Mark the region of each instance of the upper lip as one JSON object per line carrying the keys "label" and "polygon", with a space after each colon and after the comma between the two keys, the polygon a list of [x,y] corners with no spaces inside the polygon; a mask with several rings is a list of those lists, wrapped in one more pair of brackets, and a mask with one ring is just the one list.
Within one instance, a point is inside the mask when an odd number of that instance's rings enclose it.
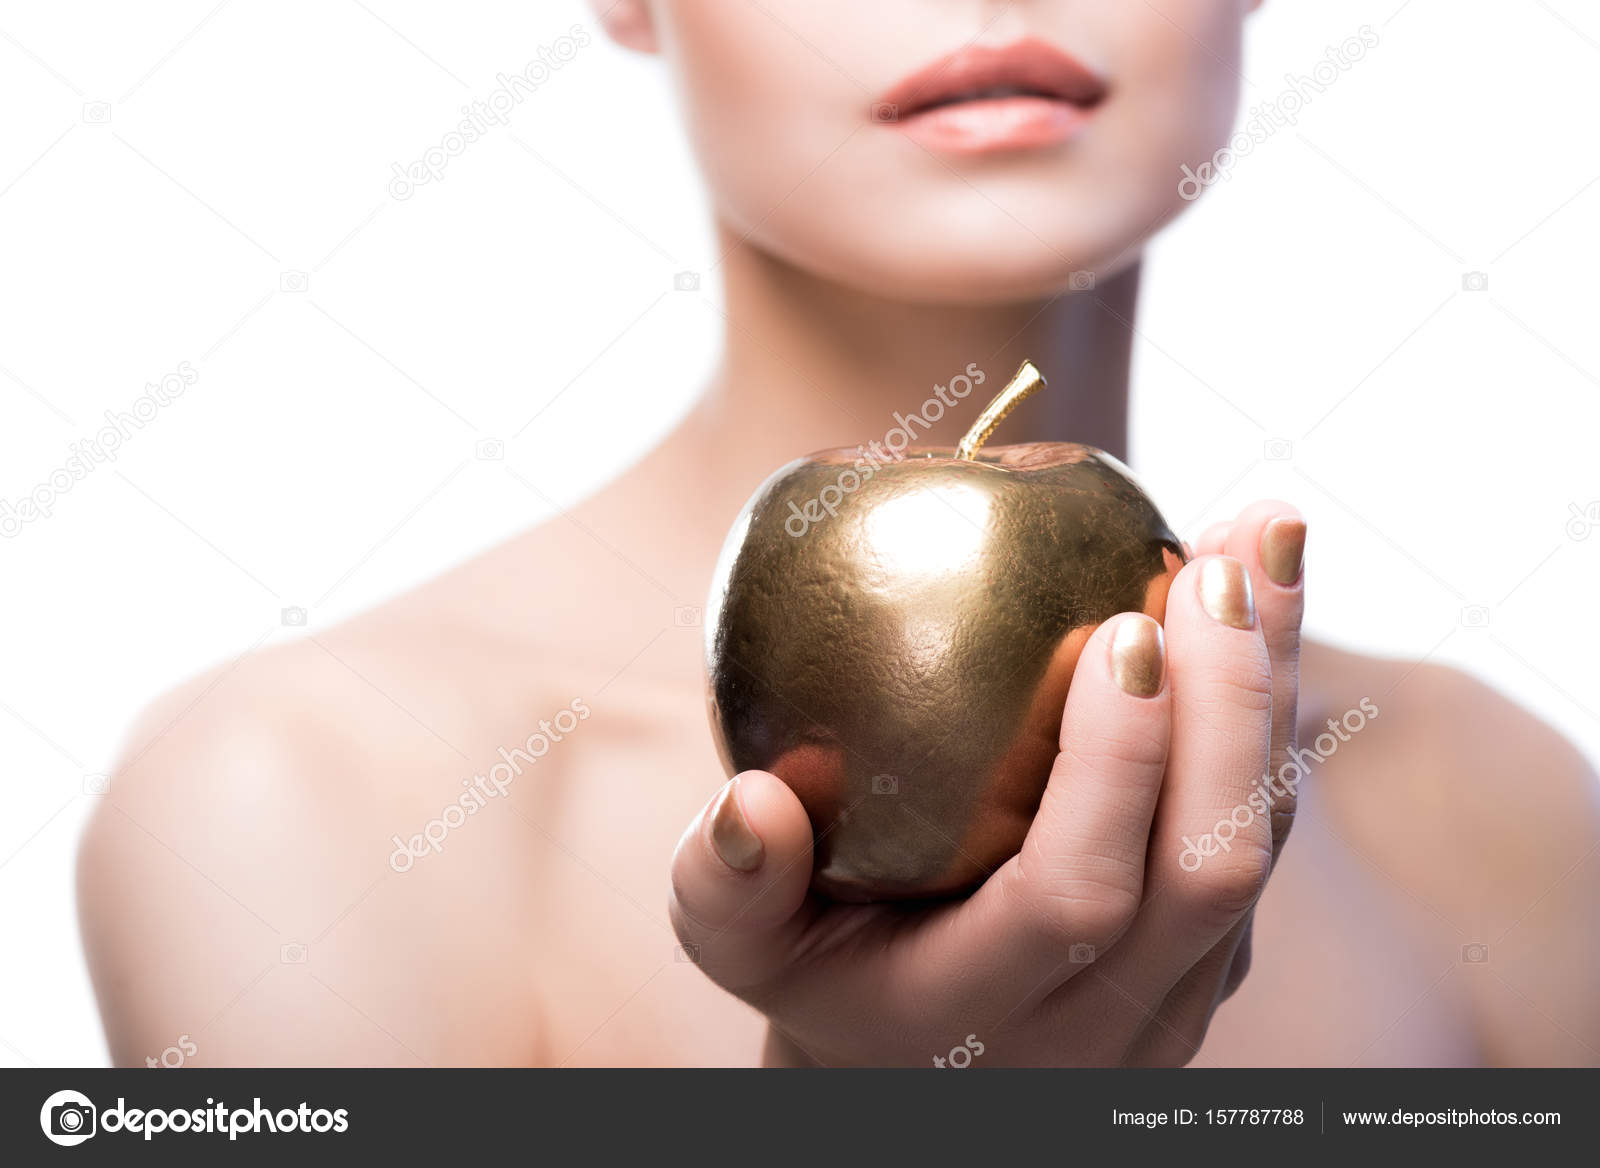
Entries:
{"label": "upper lip", "polygon": [[1099,75],[1064,51],[1044,41],[1030,38],[1002,47],[968,46],[904,78],[879,98],[880,105],[892,107],[898,119],[956,101],[981,97],[1026,95],[1044,96],[1083,106],[1095,105],[1106,93],[1106,84]]}

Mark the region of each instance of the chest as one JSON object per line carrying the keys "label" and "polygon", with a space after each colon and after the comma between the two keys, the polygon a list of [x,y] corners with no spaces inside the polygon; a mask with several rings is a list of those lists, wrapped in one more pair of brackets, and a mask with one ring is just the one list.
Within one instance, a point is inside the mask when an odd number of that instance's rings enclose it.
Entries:
{"label": "chest", "polygon": [[[678,946],[667,917],[670,859],[681,833],[723,780],[697,693],[641,690],[616,703],[598,704],[561,794],[537,810],[548,890],[545,928],[562,950],[546,997],[561,1007],[547,1020],[551,1061],[573,1065],[748,1065],[757,1060],[764,1028],[759,1015],[708,982]],[[1407,896],[1351,844],[1308,783],[1295,831],[1256,914],[1251,975],[1218,1013],[1195,1065],[1470,1065],[1479,1061],[1455,981],[1460,947],[1430,931]]]}

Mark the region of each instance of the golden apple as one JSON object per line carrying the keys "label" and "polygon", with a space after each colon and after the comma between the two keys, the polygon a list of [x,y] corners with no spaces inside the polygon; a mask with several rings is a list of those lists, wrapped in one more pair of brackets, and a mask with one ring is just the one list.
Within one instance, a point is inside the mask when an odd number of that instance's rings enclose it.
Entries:
{"label": "golden apple", "polygon": [[824,451],[788,464],[763,482],[735,521],[718,563],[707,611],[708,696],[714,737],[729,773],[758,768],[774,773],[794,790],[808,811],[815,834],[815,890],[840,900],[949,896],[970,889],[1017,851],[1036,812],[1058,747],[1063,705],[1079,654],[1095,627],[1117,613],[1139,610],[1163,620],[1169,581],[1186,559],[1181,544],[1125,466],[1099,450],[1069,443],[1041,443],[982,449],[985,438],[1016,403],[1044,382],[1026,362],[957,448],[916,448],[879,458],[860,449]]}

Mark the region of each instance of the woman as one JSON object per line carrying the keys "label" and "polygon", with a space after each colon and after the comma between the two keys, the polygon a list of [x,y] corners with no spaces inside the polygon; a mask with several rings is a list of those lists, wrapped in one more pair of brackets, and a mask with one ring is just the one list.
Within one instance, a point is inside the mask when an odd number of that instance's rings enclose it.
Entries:
{"label": "woman", "polygon": [[[1064,750],[1024,849],[965,900],[919,909],[826,906],[806,899],[812,830],[792,791],[762,772],[725,784],[704,722],[699,605],[727,525],[755,483],[798,453],[866,442],[973,364],[996,385],[1027,356],[1067,391],[1036,396],[1007,422],[1003,442],[1066,438],[1125,452],[1129,357],[1142,245],[1186,203],[1182,182],[1226,140],[1235,112],[1244,0],[1012,3],[596,0],[610,36],[671,65],[717,215],[728,320],[723,361],[701,405],[658,449],[582,506],[342,628],[220,669],[158,702],[142,721],[81,855],[85,940],[116,1061],[135,1063],[186,1035],[210,1064],[1430,1064],[1594,1062],[1600,1054],[1597,821],[1592,777],[1567,743],[1483,687],[1445,668],[1299,645],[1304,524],[1288,504],[1263,502],[1201,535],[1169,595],[1165,638],[1137,614],[1109,620],[1085,647],[1064,715]],[[1222,850],[1191,863],[1188,847],[1305,748],[1316,752],[1296,810],[1291,787]],[[953,445],[971,413],[949,410],[925,440]]]}

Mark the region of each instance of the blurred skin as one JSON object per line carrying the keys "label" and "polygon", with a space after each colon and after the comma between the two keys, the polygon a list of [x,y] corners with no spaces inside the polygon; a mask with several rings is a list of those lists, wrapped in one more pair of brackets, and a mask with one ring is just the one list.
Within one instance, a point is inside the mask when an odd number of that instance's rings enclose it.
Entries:
{"label": "blurred skin", "polygon": [[[1593,777],[1561,738],[1478,683],[1431,663],[1381,660],[1299,642],[1305,578],[1268,531],[1304,532],[1291,505],[1265,501],[1193,538],[1198,559],[1172,583],[1158,691],[1134,696],[1118,685],[1113,644],[1130,615],[1106,623],[1088,642],[1066,703],[1064,747],[1025,847],[967,900],[931,907],[831,906],[807,897],[811,832],[792,791],[758,771],[727,787],[705,723],[701,630],[679,616],[702,600],[729,520],[768,472],[804,452],[868,442],[973,361],[998,385],[1026,356],[1068,391],[1035,395],[991,443],[1072,439],[1126,457],[1129,358],[1143,242],[1180,208],[1179,167],[1211,156],[1234,117],[1244,3],[1228,0],[981,2],[977,0],[596,0],[595,10],[618,43],[663,57],[676,81],[717,219],[728,324],[722,362],[698,408],[648,457],[582,503],[547,495],[561,516],[344,626],[224,666],[165,697],[142,718],[82,847],[80,897],[86,947],[115,1060],[137,1065],[188,1033],[200,1064],[929,1064],[975,1035],[978,1065],[1591,1063],[1600,1060],[1600,854]],[[1011,46],[1027,37],[1058,45],[1102,77],[1107,95],[1077,134],[1054,145],[973,155],[928,149],[872,108],[899,81],[968,46]],[[1367,697],[1383,712],[1227,853],[1188,873],[1178,841],[1210,830],[1262,774]],[[515,786],[402,875],[388,868],[392,835],[413,833],[577,694],[594,714]],[[1247,576],[1254,604],[1216,604],[1216,571]],[[982,401],[932,427],[927,444],[954,445]],[[1488,943],[1491,961],[1463,963],[1464,947]]]}

